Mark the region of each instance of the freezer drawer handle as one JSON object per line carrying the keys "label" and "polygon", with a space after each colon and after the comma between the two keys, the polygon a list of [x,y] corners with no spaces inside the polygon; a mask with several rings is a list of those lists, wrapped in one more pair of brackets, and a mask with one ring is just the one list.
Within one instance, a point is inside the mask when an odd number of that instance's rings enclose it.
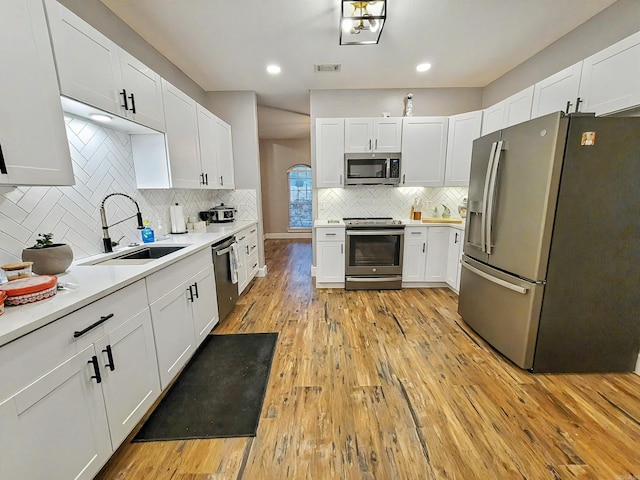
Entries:
{"label": "freezer drawer handle", "polygon": [[528,288],[522,287],[505,281],[488,274],[462,261],[462,267],[469,270],[474,273],[496,284],[521,294],[525,294],[528,292]]}

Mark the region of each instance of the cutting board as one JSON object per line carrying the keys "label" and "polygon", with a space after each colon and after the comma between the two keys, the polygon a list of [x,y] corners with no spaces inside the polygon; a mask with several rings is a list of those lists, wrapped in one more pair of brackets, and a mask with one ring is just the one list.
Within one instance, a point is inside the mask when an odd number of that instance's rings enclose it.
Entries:
{"label": "cutting board", "polygon": [[457,218],[423,218],[422,221],[424,223],[447,223],[458,224],[462,223],[462,220]]}

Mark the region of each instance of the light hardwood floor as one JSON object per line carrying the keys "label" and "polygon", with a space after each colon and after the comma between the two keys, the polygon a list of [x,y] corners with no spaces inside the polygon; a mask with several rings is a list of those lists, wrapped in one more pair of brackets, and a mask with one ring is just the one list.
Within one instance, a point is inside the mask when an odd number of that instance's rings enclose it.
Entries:
{"label": "light hardwood floor", "polygon": [[640,478],[640,377],[633,374],[553,375],[530,374],[513,366],[470,330],[456,313],[457,296],[447,289],[410,289],[399,291],[373,291],[315,290],[310,276],[311,244],[303,241],[268,240],[265,244],[269,276],[255,279],[227,320],[213,333],[279,332],[279,338],[256,437],[148,443],[124,443],[97,478],[104,479],[160,479],[185,480],[224,479],[262,480],[291,479],[411,479],[596,479],[627,480]]}

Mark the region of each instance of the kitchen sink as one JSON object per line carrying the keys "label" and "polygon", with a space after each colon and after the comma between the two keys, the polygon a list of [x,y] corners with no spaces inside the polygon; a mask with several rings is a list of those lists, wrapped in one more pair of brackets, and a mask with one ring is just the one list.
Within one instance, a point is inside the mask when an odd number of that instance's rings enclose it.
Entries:
{"label": "kitchen sink", "polygon": [[147,246],[122,254],[108,258],[99,260],[95,260],[87,263],[79,264],[84,266],[89,265],[142,265],[148,263],[185,248],[188,245],[175,245],[169,246],[162,245],[158,246]]}
{"label": "kitchen sink", "polygon": [[154,246],[152,247],[146,247],[142,249],[120,256],[116,257],[116,259],[156,259],[161,258],[165,256],[186,247],[182,246]]}

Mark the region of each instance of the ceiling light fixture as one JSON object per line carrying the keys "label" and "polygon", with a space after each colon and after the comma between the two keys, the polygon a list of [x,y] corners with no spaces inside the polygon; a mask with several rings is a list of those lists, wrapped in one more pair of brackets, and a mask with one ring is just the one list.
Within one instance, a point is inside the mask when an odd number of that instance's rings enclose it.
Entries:
{"label": "ceiling light fixture", "polygon": [[386,0],[373,0],[365,1],[341,0],[340,39],[340,45],[370,45],[378,43],[386,18]]}
{"label": "ceiling light fixture", "polygon": [[431,64],[429,63],[422,63],[417,66],[416,69],[419,72],[425,72],[431,69]]}
{"label": "ceiling light fixture", "polygon": [[267,66],[267,72],[271,74],[279,74],[281,71],[281,67],[277,65],[273,64]]}

